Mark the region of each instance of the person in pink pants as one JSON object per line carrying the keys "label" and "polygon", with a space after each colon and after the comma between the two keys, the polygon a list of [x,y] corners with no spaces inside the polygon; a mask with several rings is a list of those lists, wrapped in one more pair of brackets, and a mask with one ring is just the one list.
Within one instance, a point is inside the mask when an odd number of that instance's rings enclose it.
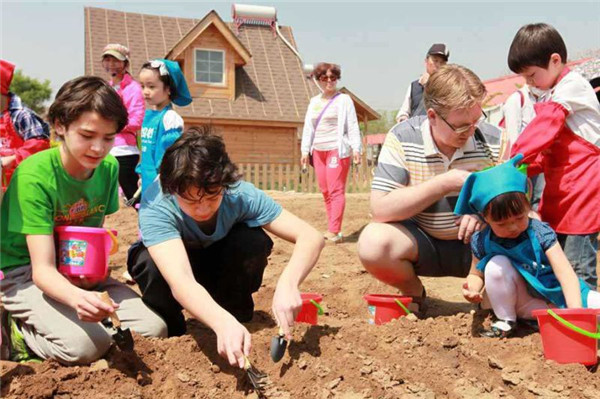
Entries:
{"label": "person in pink pants", "polygon": [[324,198],[328,220],[328,231],[324,234],[325,238],[334,242],[341,242],[343,237],[341,231],[343,215],[345,207],[345,186],[352,156],[354,163],[359,165],[361,150],[361,137],[353,101],[348,95],[341,93],[337,90],[337,82],[341,77],[341,70],[338,65],[327,63],[318,63],[312,74],[317,81],[322,93],[311,99],[305,118],[301,146],[301,164],[304,169],[310,163],[314,166],[319,186]]}

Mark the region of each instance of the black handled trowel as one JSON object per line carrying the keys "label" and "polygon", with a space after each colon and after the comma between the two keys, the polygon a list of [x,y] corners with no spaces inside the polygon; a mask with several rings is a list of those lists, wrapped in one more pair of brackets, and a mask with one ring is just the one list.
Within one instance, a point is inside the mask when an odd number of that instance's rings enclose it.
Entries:
{"label": "black handled trowel", "polygon": [[285,334],[280,326],[279,331],[277,336],[273,337],[271,341],[270,352],[271,357],[274,362],[279,362],[283,357],[285,353],[287,346],[288,342],[285,338]]}

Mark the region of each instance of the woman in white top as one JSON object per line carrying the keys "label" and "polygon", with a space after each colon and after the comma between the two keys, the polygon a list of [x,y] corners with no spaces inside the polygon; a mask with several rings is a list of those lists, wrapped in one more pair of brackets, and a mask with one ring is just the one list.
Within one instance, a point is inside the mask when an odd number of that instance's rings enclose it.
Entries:
{"label": "woman in white top", "polygon": [[306,168],[311,159],[325,203],[328,220],[328,230],[324,237],[337,243],[342,240],[341,228],[345,204],[345,186],[352,156],[355,165],[360,163],[361,139],[356,113],[352,99],[348,95],[340,93],[337,89],[336,85],[341,76],[341,70],[338,65],[326,63],[319,63],[313,71],[313,76],[317,80],[322,93],[312,98],[307,109],[302,137],[301,150],[302,154],[301,161],[302,168]]}

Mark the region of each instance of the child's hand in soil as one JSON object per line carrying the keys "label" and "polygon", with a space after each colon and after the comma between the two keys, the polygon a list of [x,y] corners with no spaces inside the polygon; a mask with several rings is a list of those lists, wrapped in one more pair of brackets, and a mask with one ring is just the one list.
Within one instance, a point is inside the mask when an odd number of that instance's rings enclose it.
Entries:
{"label": "child's hand in soil", "polygon": [[99,322],[105,319],[120,306],[112,300],[112,305],[106,304],[100,297],[98,292],[82,290],[79,289],[73,302],[73,308],[76,310],[78,318],[83,321],[92,322]]}
{"label": "child's hand in soil", "polygon": [[483,298],[481,292],[477,291],[471,291],[468,285],[468,282],[465,282],[462,287],[462,293],[463,295],[466,300],[472,303],[479,303],[481,302]]}
{"label": "child's hand in soil", "polygon": [[288,285],[282,285],[278,284],[273,298],[272,311],[278,324],[282,329],[287,339],[292,339],[291,332],[291,328],[297,315],[301,309],[302,305],[302,300],[298,287],[292,284]]}
{"label": "child's hand in soil", "polygon": [[247,329],[232,316],[228,315],[223,322],[219,324],[215,331],[217,338],[217,347],[219,355],[226,359],[231,366],[242,368],[244,367],[245,361],[244,357],[249,355],[251,347],[251,336]]}

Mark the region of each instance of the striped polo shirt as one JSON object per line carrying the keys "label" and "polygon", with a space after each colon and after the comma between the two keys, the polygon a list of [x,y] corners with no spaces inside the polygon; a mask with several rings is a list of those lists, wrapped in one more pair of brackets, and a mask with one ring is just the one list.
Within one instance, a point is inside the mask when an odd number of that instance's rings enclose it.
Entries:
{"label": "striped polo shirt", "polygon": [[[483,122],[463,147],[456,150],[451,159],[441,153],[432,138],[428,118],[424,116],[417,116],[394,126],[387,135],[379,156],[371,190],[387,192],[406,186],[416,186],[452,169],[480,170],[493,165],[498,161],[501,133],[500,129]],[[449,194],[412,218],[423,231],[438,239],[449,240],[457,239],[458,228],[455,224],[456,217],[453,212],[459,192]]]}

